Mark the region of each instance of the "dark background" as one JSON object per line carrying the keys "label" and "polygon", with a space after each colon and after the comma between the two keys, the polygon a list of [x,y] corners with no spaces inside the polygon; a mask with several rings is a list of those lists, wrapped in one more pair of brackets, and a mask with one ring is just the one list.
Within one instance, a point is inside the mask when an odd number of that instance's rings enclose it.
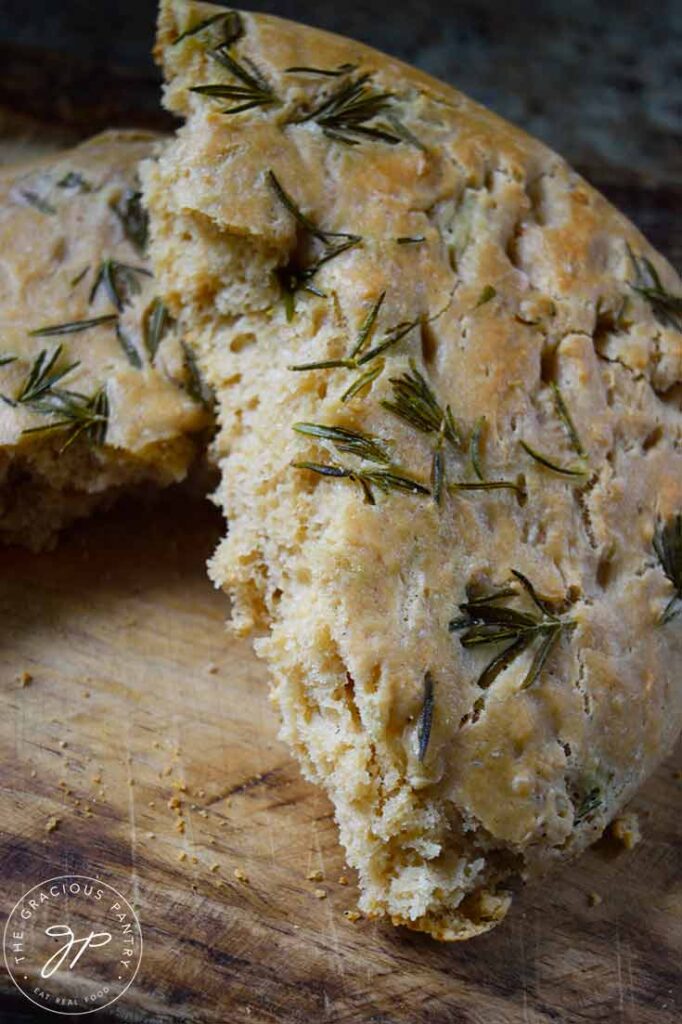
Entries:
{"label": "dark background", "polygon": [[[265,10],[358,38],[441,77],[549,143],[619,205],[678,266],[682,263],[682,232],[673,225],[682,210],[682,2],[674,0],[544,0],[318,0],[255,0],[248,9]],[[158,77],[150,56],[157,0],[0,0],[0,107],[45,121],[68,142],[110,125],[172,127],[172,121],[159,111]]]}
{"label": "dark background", "polygon": [[[628,184],[671,185],[682,181],[682,2],[615,2],[611,0],[431,0],[271,0],[248,4],[250,10],[265,10],[353,36],[405,59],[446,80],[550,143],[576,165],[599,168],[602,176]],[[27,58],[40,50],[77,61],[108,80],[114,70],[130,88],[130,75],[139,80],[137,99],[141,113],[153,116],[156,97],[150,53],[156,6],[155,0],[0,0],[3,48],[17,61],[22,51]],[[31,92],[30,73],[15,91],[7,81],[0,88],[2,93]],[[35,98],[51,108],[57,97],[45,94]],[[136,105],[126,87],[118,100]],[[82,94],[79,101],[87,108],[92,98]]]}

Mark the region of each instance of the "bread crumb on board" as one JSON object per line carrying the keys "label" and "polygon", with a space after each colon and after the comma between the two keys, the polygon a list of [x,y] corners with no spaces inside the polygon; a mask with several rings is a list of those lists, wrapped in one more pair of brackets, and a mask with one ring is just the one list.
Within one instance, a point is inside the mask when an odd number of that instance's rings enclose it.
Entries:
{"label": "bread crumb on board", "polygon": [[243,869],[239,868],[235,868],[233,873],[236,880],[244,884],[249,884],[249,878]]}
{"label": "bread crumb on board", "polygon": [[342,912],[345,919],[352,923],[354,923],[358,921],[362,918],[362,914],[356,910],[353,909]]}
{"label": "bread crumb on board", "polygon": [[615,818],[610,827],[610,834],[615,839],[627,850],[632,850],[641,841],[642,837],[641,831],[637,814],[633,813],[622,814]]}
{"label": "bread crumb on board", "polygon": [[22,688],[26,688],[32,683],[34,678],[32,674],[24,669],[17,678],[19,683]]}
{"label": "bread crumb on board", "polygon": [[314,890],[313,894],[315,898],[321,900],[327,898],[327,891],[323,889],[319,888]]}
{"label": "bread crumb on board", "polygon": [[603,903],[603,898],[595,891],[591,891],[587,897],[589,907],[594,907],[598,906]]}
{"label": "bread crumb on board", "polygon": [[312,881],[322,881],[324,876],[322,871],[318,869],[309,871],[307,875],[307,880]]}
{"label": "bread crumb on board", "polygon": [[57,830],[61,824],[62,820],[60,817],[55,816],[51,816],[48,820],[45,826],[45,830],[47,833],[51,833]]}

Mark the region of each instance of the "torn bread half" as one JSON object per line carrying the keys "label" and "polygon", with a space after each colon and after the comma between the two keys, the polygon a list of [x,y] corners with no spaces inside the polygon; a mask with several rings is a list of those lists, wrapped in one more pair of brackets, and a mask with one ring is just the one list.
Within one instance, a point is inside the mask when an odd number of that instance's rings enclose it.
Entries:
{"label": "torn bread half", "polygon": [[350,863],[359,870],[362,910],[452,941],[485,932],[505,916],[515,880],[574,855],[591,843],[671,747],[681,721],[682,587],[682,284],[631,224],[551,151],[453,89],[362,45],[276,18],[169,0],[162,3],[157,52],[165,70],[167,107],[186,119],[169,148],[141,172],[151,221],[151,256],[163,298],[180,322],[219,407],[220,500],[230,529],[211,561],[211,577],[232,596],[234,629],[256,634],[256,649],[270,667],[283,733],[308,777],[327,788]]}
{"label": "torn bread half", "polygon": [[149,158],[161,141],[150,133],[106,132],[69,151],[0,171],[0,539],[40,548],[51,542],[61,527],[127,488],[149,482],[159,487],[183,479],[196,456],[198,436],[208,423],[179,333],[159,295],[146,258],[147,217],[141,202],[137,172],[140,159]]}

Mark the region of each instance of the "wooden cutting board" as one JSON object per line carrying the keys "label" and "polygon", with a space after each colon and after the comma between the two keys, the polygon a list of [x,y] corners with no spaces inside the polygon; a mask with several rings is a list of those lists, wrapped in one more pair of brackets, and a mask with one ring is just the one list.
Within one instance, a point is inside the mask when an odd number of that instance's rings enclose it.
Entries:
{"label": "wooden cutting board", "polygon": [[[679,1020],[682,907],[680,788],[673,761],[663,766],[635,803],[641,811],[644,839],[634,851],[611,858],[608,849],[589,852],[578,864],[522,893],[506,922],[489,935],[463,945],[442,946],[424,937],[368,921],[348,922],[342,912],[355,904],[355,884],[338,845],[330,805],[322,794],[303,781],[287,750],[277,739],[277,722],[268,704],[266,675],[245,644],[228,639],[224,629],[227,602],[206,580],[204,562],[220,532],[220,520],[206,503],[177,494],[150,507],[128,503],[71,531],[55,552],[35,556],[16,549],[0,552],[0,752],[0,906],[4,915],[27,888],[50,876],[71,872],[100,877],[132,900],[141,918],[145,947],[138,979],[112,1010],[112,1019],[267,1024],[358,1021],[368,1024],[531,1024],[586,1021],[670,1024]],[[235,868],[247,874],[248,884],[235,878]],[[29,1009],[18,994],[13,1009]],[[604,901],[590,907],[591,892]]]}
{"label": "wooden cutting board", "polygon": [[[225,632],[226,599],[210,587],[203,566],[223,526],[208,503],[176,492],[148,506],[130,501],[69,531],[55,552],[40,555],[0,548],[0,923],[27,888],[54,875],[80,872],[109,882],[133,902],[142,923],[145,951],[135,983],[113,1007],[92,1016],[98,1024],[116,1022],[216,1024],[583,1024],[672,1024],[681,1018],[682,893],[680,808],[682,753],[661,768],[637,799],[645,839],[629,854],[602,844],[561,875],[536,884],[519,896],[508,919],[495,932],[467,944],[444,946],[422,936],[366,920],[348,922],[343,912],[355,906],[355,879],[344,865],[329,804],[323,794],[304,782],[286,748],[277,741],[277,722],[268,704],[266,675],[246,644],[232,641]],[[31,1007],[4,972],[0,981],[0,1020],[12,1024],[56,1019]],[[15,159],[36,145],[30,125],[0,148],[0,161]],[[40,148],[54,142],[41,134]]]}

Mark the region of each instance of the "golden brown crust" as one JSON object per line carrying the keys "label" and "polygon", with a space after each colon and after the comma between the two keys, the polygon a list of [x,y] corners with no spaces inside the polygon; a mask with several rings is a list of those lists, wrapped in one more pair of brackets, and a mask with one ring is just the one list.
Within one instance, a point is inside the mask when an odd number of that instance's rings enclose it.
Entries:
{"label": "golden brown crust", "polygon": [[[671,296],[682,291],[678,276],[629,223],[554,153],[448,87],[356,43],[264,16],[243,15],[244,32],[228,53],[263,78],[276,101],[226,116],[225,103],[189,89],[237,79],[207,53],[220,42],[223,22],[175,42],[216,8],[168,1],[162,4],[158,50],[167,78],[166,103],[188,120],[159,162],[143,170],[152,223],[152,259],[165,297],[184,325],[204,373],[217,392],[221,430],[215,446],[224,472],[219,495],[231,528],[212,561],[212,576],[232,594],[235,629],[261,631],[256,647],[271,667],[285,735],[308,773],[330,791],[349,859],[360,870],[363,909],[450,940],[481,932],[505,916],[508,879],[578,852],[593,840],[672,744],[682,712],[676,665],[682,650],[678,624],[657,625],[672,589],[653,550],[654,530],[682,509],[681,426],[682,334],[637,287],[636,271],[656,274]],[[428,488],[440,430],[425,433],[388,410],[412,361],[439,402],[439,416],[450,405],[459,439],[441,441],[449,484],[478,483],[468,444],[479,427],[481,472],[520,489],[446,491],[441,500],[373,486],[375,504],[367,504],[354,478],[330,478],[290,465],[303,460],[368,473],[381,466],[339,451],[333,442],[292,431],[296,421],[346,428],[379,439],[397,472]],[[483,690],[477,680],[499,646],[465,647],[458,605],[513,582],[516,593],[501,605],[552,622],[533,605],[512,569],[528,577],[563,625],[536,676],[528,675],[541,634]],[[334,90],[366,73],[369,88],[392,96],[368,127],[401,136],[397,144],[308,117]],[[361,355],[403,323],[415,326],[369,363],[299,371],[293,365],[348,359],[360,329],[384,292],[373,335]],[[318,295],[298,289],[290,317],[280,289],[340,236],[355,234],[361,240],[322,264],[311,279]],[[357,69],[335,78],[287,72],[291,66],[337,67],[348,62]],[[553,385],[558,385],[585,450],[581,456],[560,414]],[[345,390],[369,364],[382,371],[350,401]],[[577,475],[555,473],[530,456],[523,442]],[[295,219],[271,174],[322,237]],[[432,723],[423,743],[427,702]]]}
{"label": "golden brown crust", "polygon": [[[159,137],[141,132],[106,132],[75,149],[0,172],[0,324],[2,336],[0,390],[5,399],[0,404],[0,532],[6,540],[21,540],[37,547],[49,542],[57,529],[125,487],[148,481],[163,485],[184,477],[196,451],[192,438],[206,423],[205,413],[185,391],[186,377],[177,329],[166,327],[153,360],[146,351],[143,324],[157,293],[142,246],[131,241],[119,214],[139,186],[136,166],[159,146]],[[81,411],[93,396],[106,393],[107,421],[101,442],[91,444],[95,431],[85,431],[64,449],[79,421],[55,430],[41,430],[64,419],[52,392],[29,402],[16,401],[43,350],[49,360],[61,343],[62,349],[54,368],[55,372],[77,363],[55,386],[59,403],[65,390],[79,395],[74,404]],[[76,333],[33,337],[32,330],[118,314],[119,318]],[[94,287],[104,260],[112,261],[113,284],[103,279]],[[127,351],[116,333],[120,327]]]}

